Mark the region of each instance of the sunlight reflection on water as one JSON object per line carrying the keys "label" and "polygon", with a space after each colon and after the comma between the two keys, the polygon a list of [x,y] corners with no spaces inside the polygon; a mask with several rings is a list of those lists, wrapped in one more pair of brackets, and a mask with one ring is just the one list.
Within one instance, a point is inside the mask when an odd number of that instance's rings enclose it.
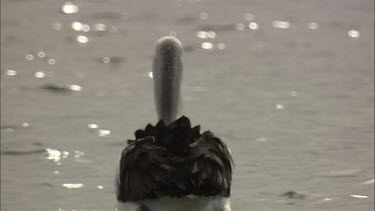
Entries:
{"label": "sunlight reflection on water", "polygon": [[355,30],[352,30],[348,31],[348,36],[354,39],[358,39],[360,36],[360,32]]}
{"label": "sunlight reflection on water", "polygon": [[274,20],[276,21],[273,21],[272,25],[274,28],[285,29],[289,29],[290,27],[290,22],[286,21]]}
{"label": "sunlight reflection on water", "polygon": [[85,185],[81,183],[66,183],[62,185],[64,187],[70,189],[79,189],[85,187]]}
{"label": "sunlight reflection on water", "polygon": [[259,28],[257,23],[255,22],[250,22],[249,24],[249,28],[253,30],[257,30]]}
{"label": "sunlight reflection on water", "polygon": [[13,70],[7,70],[6,73],[8,76],[16,76],[17,75],[17,71]]}
{"label": "sunlight reflection on water", "polygon": [[87,37],[83,35],[78,35],[76,38],[77,41],[82,44],[86,44],[89,40],[88,37]]}
{"label": "sunlight reflection on water", "polygon": [[66,2],[62,7],[63,8],[61,8],[64,13],[69,14],[78,13],[79,11],[79,7],[70,2]]}

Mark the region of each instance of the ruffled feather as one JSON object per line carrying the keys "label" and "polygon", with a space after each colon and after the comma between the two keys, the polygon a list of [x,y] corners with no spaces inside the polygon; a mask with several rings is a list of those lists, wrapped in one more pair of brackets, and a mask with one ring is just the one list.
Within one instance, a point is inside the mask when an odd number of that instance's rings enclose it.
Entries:
{"label": "ruffled feather", "polygon": [[203,196],[222,196],[229,197],[230,191],[232,172],[232,160],[231,155],[226,145],[209,131],[200,134],[200,126],[191,127],[190,121],[187,117],[183,116],[167,126],[161,119],[155,126],[148,124],[144,130],[137,130],[135,133],[135,140],[128,140],[128,146],[123,150],[120,161],[119,180],[117,186],[117,196],[118,200],[123,202],[157,198],[165,196],[174,197],[181,197],[190,195]]}

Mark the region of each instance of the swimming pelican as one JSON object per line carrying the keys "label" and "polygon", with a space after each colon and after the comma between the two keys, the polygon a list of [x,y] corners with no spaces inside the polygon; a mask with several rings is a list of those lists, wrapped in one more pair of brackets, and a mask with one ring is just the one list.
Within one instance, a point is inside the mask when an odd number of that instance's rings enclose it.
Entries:
{"label": "swimming pelican", "polygon": [[181,97],[180,90],[182,78],[182,46],[179,40],[173,37],[168,36],[160,39],[157,43],[153,66],[154,90],[157,114],[160,120],[155,126],[148,124],[144,130],[136,130],[135,135],[135,140],[128,140],[128,146],[121,152],[116,182],[116,189],[118,204],[117,209],[123,211],[231,211],[229,198],[230,194],[232,173],[232,160],[230,151],[224,143],[210,131],[200,132],[200,126],[191,127],[189,117],[183,116],[177,119],[181,105]]}

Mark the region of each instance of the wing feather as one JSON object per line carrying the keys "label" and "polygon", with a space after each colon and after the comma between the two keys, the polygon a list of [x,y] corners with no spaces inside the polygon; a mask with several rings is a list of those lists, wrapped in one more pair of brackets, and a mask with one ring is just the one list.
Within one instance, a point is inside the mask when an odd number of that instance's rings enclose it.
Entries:
{"label": "wing feather", "polygon": [[119,178],[121,178],[117,183],[117,197],[119,201],[137,201],[146,198],[156,198],[159,194],[159,184],[167,183],[167,177],[174,168],[168,164],[167,160],[163,155],[166,149],[155,145],[155,140],[151,137],[147,137],[133,143],[123,150],[122,155],[121,154],[120,165]]}
{"label": "wing feather", "polygon": [[159,121],[154,127],[150,124],[143,130],[138,130],[135,132],[136,140],[129,140],[128,145],[123,151],[120,159],[119,178],[117,184],[117,196],[118,200],[123,202],[157,198],[162,196],[181,197],[189,195],[202,196],[220,196],[229,197],[232,175],[232,166],[233,162],[228,148],[219,138],[214,136],[209,130],[200,135],[200,126],[191,127],[190,120],[184,116],[166,126],[163,121]]}
{"label": "wing feather", "polygon": [[190,156],[187,160],[187,164],[192,178],[192,190],[195,195],[202,195],[206,196],[211,194],[224,196],[228,197],[230,194],[230,185],[232,173],[232,167],[233,163],[231,155],[227,147],[220,139],[216,137],[210,132],[206,131],[197,141],[189,145],[189,154]]}

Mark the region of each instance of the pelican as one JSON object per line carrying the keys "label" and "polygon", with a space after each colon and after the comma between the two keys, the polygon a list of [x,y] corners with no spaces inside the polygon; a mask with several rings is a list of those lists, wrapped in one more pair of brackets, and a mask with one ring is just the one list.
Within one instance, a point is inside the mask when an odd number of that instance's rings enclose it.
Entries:
{"label": "pelican", "polygon": [[182,55],[182,44],[176,37],[167,36],[161,38],[157,43],[153,66],[154,91],[156,108],[159,120],[155,126],[148,124],[145,128],[135,131],[135,140],[128,140],[128,144],[122,152],[119,159],[116,182],[117,210],[122,211],[231,211],[229,196],[230,197],[233,163],[230,151],[224,142],[210,131],[200,132],[200,126],[191,126],[189,118],[185,116],[178,117],[181,109]]}

